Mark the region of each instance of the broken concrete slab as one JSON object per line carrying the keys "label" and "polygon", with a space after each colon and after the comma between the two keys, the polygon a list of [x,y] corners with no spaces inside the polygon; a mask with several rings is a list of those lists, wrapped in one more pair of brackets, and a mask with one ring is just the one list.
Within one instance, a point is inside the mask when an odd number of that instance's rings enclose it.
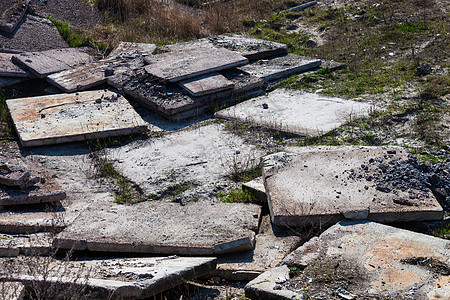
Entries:
{"label": "broken concrete slab", "polygon": [[259,177],[255,179],[247,182],[242,183],[242,188],[252,194],[256,199],[257,200],[263,203],[266,203],[267,201],[266,191],[264,185],[264,181],[262,177]]}
{"label": "broken concrete slab", "polygon": [[13,55],[12,61],[22,68],[30,71],[34,75],[41,79],[45,78],[49,75],[55,73],[75,67],[79,65],[85,64],[93,61],[94,59],[89,53],[88,48],[64,48],[60,49],[56,49],[38,52],[29,52]]}
{"label": "broken concrete slab", "polygon": [[301,231],[297,234],[287,229],[271,224],[270,216],[266,214],[262,219],[259,232],[256,236],[255,248],[248,252],[225,255],[218,257],[218,265],[214,275],[228,280],[239,281],[247,281],[252,280],[267,270],[280,265],[282,259],[300,245],[303,240]]}
{"label": "broken concrete slab", "polygon": [[145,61],[150,64],[144,68],[149,74],[158,78],[163,81],[176,82],[227,69],[244,65],[248,63],[248,59],[238,54],[223,48],[213,49],[215,48],[199,48],[197,49],[192,49],[165,53],[146,57]]}
{"label": "broken concrete slab", "polygon": [[14,77],[29,78],[30,74],[27,72],[23,70],[12,62],[13,53],[0,53],[0,77]]}
{"label": "broken concrete slab", "polygon": [[[72,287],[81,287],[80,292],[87,287],[93,293],[88,295],[94,299],[145,299],[181,284],[188,280],[207,275],[216,268],[216,258],[205,258],[201,257],[183,258],[174,256],[172,257],[140,258],[106,259],[97,258],[86,260],[75,260],[67,261],[49,258],[42,258],[36,257],[32,258],[22,257],[0,261],[0,276],[9,280],[21,281],[26,285],[46,282],[49,286],[53,284]],[[40,261],[48,268],[45,278],[40,272],[40,268],[36,267],[35,273],[25,271],[30,260],[38,265]],[[12,270],[5,274],[5,269]]]}
{"label": "broken concrete slab", "polygon": [[52,49],[56,49],[68,47],[68,45],[62,37],[53,23],[47,19],[34,16],[27,14],[13,33],[0,33],[0,51],[5,52],[3,49],[24,52],[28,52],[43,51]]}
{"label": "broken concrete slab", "polygon": [[263,157],[263,174],[272,222],[277,225],[296,226],[331,224],[345,218],[361,218],[384,223],[405,221],[440,220],[443,216],[443,210],[430,190],[417,189],[412,185],[392,187],[388,187],[377,179],[383,174],[386,165],[409,159],[406,150],[401,148],[389,149],[377,147],[349,147],[332,150],[306,151],[301,148],[289,148],[285,151]]}
{"label": "broken concrete slab", "polygon": [[202,96],[234,88],[234,84],[228,80],[222,75],[218,73],[209,74],[179,82],[179,85],[192,96]]}
{"label": "broken concrete slab", "polygon": [[29,0],[0,0],[0,7],[2,7],[2,12],[0,15],[0,30],[8,33],[12,33],[20,23],[28,7]]}
{"label": "broken concrete slab", "polygon": [[232,120],[236,120],[270,128],[276,130],[306,136],[320,136],[336,128],[349,121],[359,117],[365,116],[374,110],[374,106],[368,103],[360,102],[333,97],[329,97],[311,93],[307,93],[285,89],[278,89],[264,96],[245,101],[232,107],[220,111],[215,114],[216,117]]}
{"label": "broken concrete slab", "polygon": [[13,235],[9,234],[4,234],[0,233],[0,257],[14,257],[20,255],[49,255],[52,250],[53,235],[51,233],[47,233],[43,233],[25,234],[17,234]]}
{"label": "broken concrete slab", "polygon": [[0,281],[0,296],[2,299],[9,300],[23,300],[25,295],[25,287],[22,283],[18,282],[2,281]]}
{"label": "broken concrete slab", "polygon": [[120,42],[118,46],[108,55],[108,58],[114,58],[118,57],[123,56],[130,52],[137,52],[143,56],[151,55],[155,53],[157,49],[157,47],[155,44],[145,43]]}
{"label": "broken concrete slab", "polygon": [[[356,297],[404,299],[448,299],[450,295],[450,282],[449,278],[450,260],[450,241],[426,235],[367,221],[342,221],[327,230],[318,237],[312,239],[284,259],[283,263],[298,270],[303,270],[279,285],[280,290],[286,291],[301,292],[305,287],[309,292],[309,296],[314,298],[320,293],[321,297],[328,298],[335,294],[338,288],[344,286],[347,292]],[[324,276],[330,278],[329,282],[321,280],[318,276]]]}
{"label": "broken concrete slab", "polygon": [[89,139],[123,135],[135,133],[141,133],[147,130],[147,125],[123,96],[113,91],[107,90],[83,92],[73,94],[64,94],[7,100],[7,105],[20,140],[21,144],[26,147],[78,141]]}
{"label": "broken concrete slab", "polygon": [[[149,201],[127,206],[110,203],[94,203],[81,213],[79,217],[55,238],[55,244],[58,248],[67,249],[106,252],[117,252],[188,255],[212,255],[250,250],[254,245],[255,232],[258,228],[258,224],[261,208],[255,204],[229,203],[215,203],[195,202],[184,205],[162,201]],[[117,223],[123,224],[118,228]]]}
{"label": "broken concrete slab", "polygon": [[241,69],[251,75],[256,76],[261,78],[267,82],[269,82],[288,77],[292,75],[301,73],[318,67],[322,64],[321,60],[302,56],[293,54],[287,54],[287,55],[275,57],[269,59],[259,60],[253,63],[241,67]]}

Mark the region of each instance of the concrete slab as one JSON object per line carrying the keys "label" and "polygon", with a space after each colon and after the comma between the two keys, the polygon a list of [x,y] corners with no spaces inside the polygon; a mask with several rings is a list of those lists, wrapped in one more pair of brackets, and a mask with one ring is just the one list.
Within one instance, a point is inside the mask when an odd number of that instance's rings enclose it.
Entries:
{"label": "concrete slab", "polygon": [[0,33],[0,51],[5,52],[4,49],[8,50],[24,52],[28,52],[43,51],[52,49],[56,49],[68,47],[68,45],[64,40],[53,23],[47,19],[34,16],[27,14],[22,20],[18,27],[11,33]]}
{"label": "concrete slab", "polygon": [[292,54],[287,54],[287,55],[275,57],[269,59],[259,60],[246,66],[242,66],[241,69],[246,72],[250,74],[261,78],[268,82],[288,77],[292,75],[297,74],[319,67],[322,63],[320,59],[315,59],[298,55]]}
{"label": "concrete slab", "polygon": [[406,150],[401,148],[391,149],[372,147],[350,147],[331,150],[306,151],[300,148],[289,148],[285,151],[263,157],[263,174],[272,221],[276,225],[295,226],[331,224],[345,218],[354,219],[365,219],[385,223],[405,221],[440,220],[443,216],[443,210],[432,193],[427,189],[418,189],[412,184],[398,182],[398,186],[392,186],[381,181],[389,174],[385,174],[387,165],[394,165],[398,162],[408,159],[408,154]]}
{"label": "concrete slab", "polygon": [[29,78],[30,74],[27,72],[23,70],[13,63],[11,59],[13,55],[14,54],[8,53],[0,53],[0,77],[14,77]]}
{"label": "concrete slab", "polygon": [[332,130],[353,119],[367,115],[374,109],[374,106],[366,103],[309,93],[284,89],[278,89],[265,96],[263,96],[243,102],[235,106],[220,111],[215,114],[215,117],[246,122],[280,131],[306,136],[320,136]]}
{"label": "concrete slab", "polygon": [[146,62],[150,64],[144,68],[149,74],[158,78],[164,81],[172,82],[176,82],[227,69],[244,65],[248,63],[248,59],[240,55],[223,48],[213,49],[208,47],[165,53],[146,57]]}
{"label": "concrete slab", "polygon": [[7,100],[9,110],[21,143],[24,147],[36,146],[85,140],[89,139],[131,134],[136,133],[141,133],[147,130],[147,125],[123,96],[109,90],[82,92],[74,94],[65,94]]}
{"label": "concrete slab", "polygon": [[91,62],[95,59],[88,53],[88,48],[63,48],[61,49],[57,49],[38,52],[32,52],[17,54],[12,57],[13,62],[22,68],[30,71],[34,75],[42,79],[47,77],[48,75],[75,67],[87,63]]}
{"label": "concrete slab", "polygon": [[219,92],[224,90],[233,89],[235,85],[231,81],[227,80],[224,76],[218,73],[214,73],[205,75],[180,82],[179,85],[192,96],[201,96]]}
{"label": "concrete slab", "polygon": [[242,188],[253,194],[258,201],[265,203],[267,202],[266,190],[264,185],[264,181],[262,177],[259,177],[251,181],[242,183]]}
{"label": "concrete slab", "polygon": [[22,283],[16,282],[0,281],[0,296],[2,299],[9,300],[20,300],[24,299],[25,293],[25,287]]}
{"label": "concrete slab", "polygon": [[28,7],[29,0],[0,0],[0,7],[2,7],[2,12],[0,15],[0,30],[8,33],[12,33],[20,23]]}
{"label": "concrete slab", "polygon": [[155,44],[145,43],[120,42],[118,46],[108,55],[108,58],[114,58],[127,55],[125,54],[129,52],[135,51],[139,53],[144,56],[151,55],[155,53],[157,49],[157,47]]}
{"label": "concrete slab", "polygon": [[[303,270],[293,277],[280,284],[279,288],[296,292],[304,288],[309,291],[309,296],[313,298],[319,294],[327,299],[335,294],[339,287],[344,287],[348,294],[353,294],[355,299],[360,297],[373,298],[408,299],[448,299],[450,295],[450,279],[449,275],[450,257],[450,241],[426,235],[366,221],[343,221],[326,230],[319,238],[314,238],[300,247],[284,259],[284,263],[288,266],[296,266]],[[326,282],[323,277],[332,279]]]}
{"label": "concrete slab", "polygon": [[52,250],[53,235],[49,233],[19,234],[14,235],[8,234],[0,234],[0,257],[15,257],[19,255],[49,255]]}
{"label": "concrete slab", "polygon": [[82,91],[106,83],[109,76],[116,74],[120,74],[126,71],[134,70],[144,66],[144,62],[142,56],[137,52],[128,53],[126,56],[118,56],[114,58],[101,60],[96,62],[86,64],[82,66],[57,73],[51,75],[47,77],[47,81],[58,88],[66,92]]}
{"label": "concrete slab", "polygon": [[[189,255],[211,255],[235,252],[245,251],[253,248],[255,235],[261,210],[259,206],[251,204],[236,204],[217,203],[213,204],[200,202],[189,203],[184,206],[177,203],[171,203],[160,201],[149,201],[127,206],[115,204],[95,203],[82,212],[75,221],[55,238],[55,243],[59,248],[66,249],[112,252]],[[118,223],[123,225],[118,227]]]}
{"label": "concrete slab", "polygon": [[[0,271],[1,276],[20,281],[27,285],[39,283],[53,284],[61,286],[78,287],[86,287],[94,292],[90,296],[94,299],[145,299],[172,288],[185,282],[202,276],[206,276],[215,269],[216,262],[215,258],[205,258],[201,257],[191,258],[183,258],[173,257],[141,258],[107,259],[95,259],[66,261],[48,258],[42,258],[42,263],[48,267],[46,277],[38,273],[40,268],[36,268],[35,274],[26,271],[29,258],[23,257],[11,260],[4,264],[17,271],[11,274],[5,274]],[[39,264],[39,258],[34,258],[34,263]],[[0,262],[0,268],[5,268]]]}

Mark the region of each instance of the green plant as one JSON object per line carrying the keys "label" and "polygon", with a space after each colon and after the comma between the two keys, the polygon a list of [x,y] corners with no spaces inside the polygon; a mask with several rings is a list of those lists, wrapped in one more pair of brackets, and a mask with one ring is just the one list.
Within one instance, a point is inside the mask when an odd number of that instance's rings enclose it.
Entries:
{"label": "green plant", "polygon": [[446,225],[440,227],[436,229],[430,231],[429,234],[430,234],[437,237],[450,239],[450,224],[446,224]]}
{"label": "green plant", "polygon": [[217,196],[219,198],[221,202],[228,203],[245,203],[252,202],[256,201],[254,195],[250,192],[241,188],[237,189],[232,189],[227,191],[223,191],[216,194],[216,198]]}

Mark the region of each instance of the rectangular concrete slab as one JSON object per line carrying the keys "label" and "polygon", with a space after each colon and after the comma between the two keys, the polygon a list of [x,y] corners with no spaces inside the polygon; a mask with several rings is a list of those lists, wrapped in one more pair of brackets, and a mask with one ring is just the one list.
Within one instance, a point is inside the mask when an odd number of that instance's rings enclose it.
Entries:
{"label": "rectangular concrete slab", "polygon": [[30,74],[20,68],[12,62],[12,58],[13,54],[11,53],[0,53],[0,77],[19,77],[26,78],[30,77]]}
{"label": "rectangular concrete slab", "polygon": [[178,84],[192,96],[201,96],[214,93],[219,92],[224,90],[233,89],[234,85],[231,81],[227,80],[224,76],[218,73],[210,73],[212,74],[205,75],[182,81]]}
{"label": "rectangular concrete slab", "polygon": [[300,148],[289,148],[285,151],[263,157],[263,174],[272,222],[277,225],[296,226],[331,224],[345,218],[354,219],[365,219],[385,223],[405,221],[436,220],[442,219],[443,211],[433,194],[427,189],[417,189],[413,185],[401,182],[401,178],[393,178],[386,182],[388,166],[400,166],[409,156],[405,149],[388,149],[376,147],[359,148],[361,147],[339,148],[332,150],[321,150],[318,146],[317,151],[305,151]]}
{"label": "rectangular concrete slab", "polygon": [[[185,282],[202,276],[206,276],[214,270],[216,265],[215,258],[196,257],[192,258],[183,258],[173,257],[106,259],[96,258],[85,260],[79,260],[65,261],[52,258],[34,258],[20,257],[6,261],[0,261],[0,271],[4,271],[5,266],[17,271],[13,273],[5,274],[1,272],[0,278],[8,277],[17,281],[21,281],[26,285],[43,284],[44,279],[49,284],[70,286],[86,287],[93,291],[92,299],[146,299],[154,296],[164,291],[175,287]],[[44,278],[37,267],[35,273],[26,271],[29,259],[37,265],[40,261],[48,267],[48,275]]]}
{"label": "rectangular concrete slab", "polygon": [[20,23],[28,7],[29,0],[0,0],[0,7],[2,8],[2,12],[0,12],[0,30],[8,33],[12,33]]}
{"label": "rectangular concrete slab", "polygon": [[267,82],[273,81],[284,78],[307,71],[313,69],[318,68],[322,63],[320,59],[315,59],[298,55],[292,54],[287,54],[287,55],[275,57],[269,59],[259,60],[255,62],[245,66],[241,67],[242,70],[254,76],[260,77]]}
{"label": "rectangular concrete slab", "polygon": [[150,64],[144,68],[149,74],[158,78],[163,81],[176,82],[192,78],[230,68],[241,66],[248,63],[248,59],[238,54],[223,48],[216,49],[207,47],[206,48],[190,49],[160,54],[146,57],[146,62]]}
{"label": "rectangular concrete slab", "polygon": [[72,94],[64,94],[7,100],[7,105],[20,140],[21,144],[27,147],[77,141],[82,141],[89,139],[146,132],[147,125],[123,96],[112,91],[106,90],[83,92]]}
{"label": "rectangular concrete slab", "polygon": [[79,217],[56,237],[55,242],[59,248],[66,249],[112,252],[189,255],[212,255],[249,250],[253,248],[255,234],[257,230],[261,207],[251,204],[208,203],[202,202],[188,203],[184,206],[177,203],[171,203],[163,201],[148,201],[129,206],[107,203],[94,203],[81,213]]}
{"label": "rectangular concrete slab", "polygon": [[38,52],[28,52],[17,54],[12,57],[13,62],[22,68],[29,71],[34,75],[42,79],[47,77],[48,75],[81,65],[87,63],[92,62],[94,59],[88,52],[87,48],[63,48],[61,49],[50,50]]}
{"label": "rectangular concrete slab", "polygon": [[118,46],[108,55],[108,58],[113,58],[128,55],[125,53],[133,52],[137,52],[142,55],[145,56],[154,54],[157,49],[157,47],[155,44],[145,43],[120,42]]}
{"label": "rectangular concrete slab", "polygon": [[216,117],[250,123],[285,132],[306,136],[320,136],[338,127],[347,122],[356,118],[365,116],[374,110],[374,106],[368,103],[349,100],[333,97],[324,96],[317,94],[307,93],[285,89],[278,89],[266,95],[245,101],[232,107],[220,111],[215,114]]}
{"label": "rectangular concrete slab", "polygon": [[[362,221],[343,221],[328,229],[318,237],[312,239],[286,257],[283,262],[288,266],[297,266],[303,272],[278,284],[278,289],[284,291],[301,292],[306,285],[310,297],[314,298],[320,294],[320,298],[331,298],[335,293],[339,292],[338,288],[344,286],[344,290],[340,289],[341,294],[353,295],[354,299],[368,297],[375,299],[450,299],[450,241],[372,222]],[[331,276],[331,281],[325,282],[318,276]],[[252,285],[256,287],[257,278]]]}

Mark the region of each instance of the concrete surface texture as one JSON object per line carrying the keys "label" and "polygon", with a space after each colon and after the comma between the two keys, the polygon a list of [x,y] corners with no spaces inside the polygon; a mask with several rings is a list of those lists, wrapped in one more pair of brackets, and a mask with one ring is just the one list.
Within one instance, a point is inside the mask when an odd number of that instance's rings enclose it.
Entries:
{"label": "concrete surface texture", "polygon": [[0,296],[2,299],[13,300],[23,300],[25,295],[25,287],[22,283],[18,282],[14,282],[2,281],[0,283]]}
{"label": "concrete surface texture", "polygon": [[12,33],[20,23],[27,9],[30,0],[0,0],[0,7],[2,8],[2,12],[0,14],[0,30],[8,33]]}
{"label": "concrete surface texture", "polygon": [[250,64],[241,67],[242,70],[250,74],[261,78],[268,82],[277,80],[282,78],[286,78],[292,75],[301,73],[313,69],[318,68],[322,63],[320,59],[316,59],[293,54],[286,54],[288,55],[279,56],[267,59],[259,60]]}
{"label": "concrete surface texture", "polygon": [[78,141],[83,141],[88,139],[130,134],[146,131],[146,124],[123,96],[112,91],[105,90],[66,94],[8,100],[7,104],[15,127],[19,135],[20,142],[24,146],[33,146]]}
{"label": "concrete surface texture", "polygon": [[308,224],[318,225],[326,223],[332,223],[344,218],[357,219],[366,219],[385,223],[401,221],[441,220],[443,216],[443,210],[430,190],[406,186],[388,187],[380,181],[385,177],[384,172],[385,166],[409,158],[406,150],[371,147],[361,148],[355,147],[324,151],[312,151],[306,152],[300,148],[289,148],[285,151],[269,155],[263,158],[263,176],[272,220],[274,224],[290,226],[302,226]]}
{"label": "concrete surface texture", "polygon": [[109,53],[108,58],[113,58],[122,56],[122,57],[127,55],[127,53],[135,51],[139,52],[141,55],[145,56],[154,54],[157,49],[157,47],[155,44],[145,43],[120,42],[118,46],[112,50],[110,54]]}
{"label": "concrete surface texture", "polygon": [[201,96],[218,92],[229,89],[233,89],[234,85],[231,81],[227,80],[224,76],[218,73],[210,73],[212,74],[205,75],[180,82],[179,85],[186,91],[193,96]]}
{"label": "concrete surface texture", "polygon": [[171,203],[163,201],[147,201],[129,206],[107,203],[95,203],[84,210],[76,220],[56,237],[55,244],[58,248],[67,249],[112,252],[160,254],[172,254],[188,256],[193,255],[213,255],[250,250],[254,245],[255,231],[257,231],[261,208],[255,204],[225,203],[207,203],[200,201],[187,204],[183,206],[178,203]]}
{"label": "concrete surface texture", "polygon": [[22,69],[12,62],[12,58],[13,54],[9,53],[0,53],[0,77],[19,77],[26,78],[30,77],[30,74]]}
{"label": "concrete surface texture", "polygon": [[52,237],[53,235],[47,232],[41,232],[43,233],[23,234],[6,234],[0,233],[0,257],[15,257],[19,255],[50,255],[52,248]]}
{"label": "concrete surface texture", "polygon": [[374,109],[372,105],[366,103],[309,93],[284,89],[278,89],[266,95],[245,101],[236,105],[220,111],[215,114],[216,117],[233,120],[237,120],[285,132],[308,136],[319,136],[324,134],[355,118],[364,116]]}
{"label": "concrete surface texture", "polygon": [[[49,258],[30,257],[22,257],[7,261],[2,260],[0,264],[0,271],[4,271],[8,267],[8,273],[0,272],[0,277],[22,282],[26,285],[30,286],[37,283],[42,283],[61,285],[65,284],[72,291],[78,290],[73,286],[86,287],[91,290],[91,299],[143,299],[151,297],[165,290],[173,288],[188,280],[207,275],[215,269],[216,263],[215,258],[205,258],[201,257],[191,258],[167,257],[148,258],[96,259],[67,261]],[[47,267],[46,271],[42,268],[36,267],[35,273],[31,272],[26,272],[28,263],[39,264],[40,262]],[[39,273],[40,269],[47,274],[45,278]]]}
{"label": "concrete surface texture", "polygon": [[[47,19],[34,16],[27,14],[18,26],[12,33],[0,34],[0,50],[14,50],[22,52],[26,52],[43,51],[52,49],[56,49],[68,47],[68,45],[61,36],[54,24]],[[35,38],[39,36],[39,39]]]}
{"label": "concrete surface texture", "polygon": [[[450,241],[430,236],[367,221],[342,221],[327,230],[317,238],[313,238],[284,259],[284,264],[291,266],[299,266],[303,271],[298,275],[283,282],[279,288],[283,290],[300,291],[306,286],[312,298],[319,293],[329,299],[336,291],[340,285],[345,286],[348,293],[354,295],[353,299],[359,298],[420,299],[450,299],[450,279],[449,275],[450,257]],[[313,272],[326,276],[334,277],[335,282],[324,283],[316,276],[312,275]]]}
{"label": "concrete surface texture", "polygon": [[69,69],[85,63],[91,62],[95,59],[88,53],[88,48],[63,48],[57,49],[36,52],[28,52],[14,55],[11,60],[22,68],[29,71],[34,75],[42,79],[53,73],[54,73]]}
{"label": "concrete surface texture", "polygon": [[176,82],[188,79],[222,70],[247,64],[249,59],[223,48],[213,49],[215,48],[197,48],[188,50],[165,53],[146,57],[146,61],[150,64],[144,68],[149,74],[158,78],[163,81]]}

